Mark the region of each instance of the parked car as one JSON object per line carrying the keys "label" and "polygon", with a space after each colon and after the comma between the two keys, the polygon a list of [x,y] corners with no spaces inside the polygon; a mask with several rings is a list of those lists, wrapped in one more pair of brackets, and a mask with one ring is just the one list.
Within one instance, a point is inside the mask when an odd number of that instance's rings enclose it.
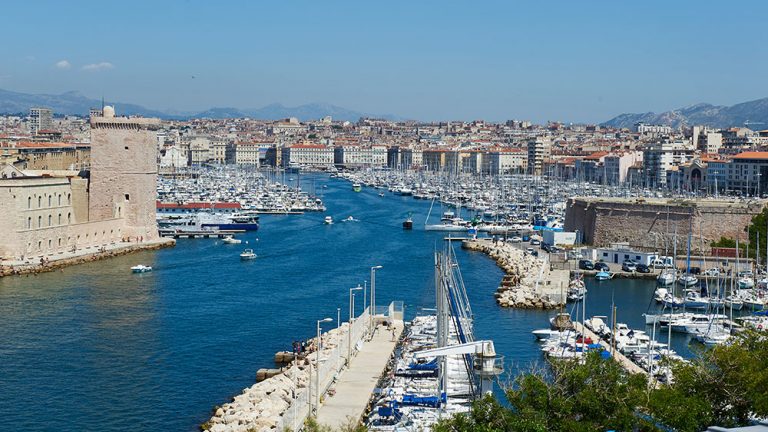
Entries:
{"label": "parked car", "polygon": [[622,270],[628,272],[633,272],[637,270],[637,265],[634,261],[630,260],[627,260],[622,263]]}
{"label": "parked car", "polygon": [[537,239],[531,239],[530,242],[531,245],[540,245],[541,243],[541,241]]}
{"label": "parked car", "polygon": [[517,243],[522,241],[522,238],[518,236],[514,236],[509,239],[510,242]]}
{"label": "parked car", "polygon": [[522,237],[522,241],[524,242],[528,242],[530,240],[530,236],[526,235],[523,235]]}
{"label": "parked car", "polygon": [[596,263],[594,263],[594,270],[601,271],[610,271],[609,265],[604,262],[600,261]]}
{"label": "parked car", "polygon": [[549,253],[552,252],[552,246],[546,243],[542,243],[540,247],[541,247],[541,249]]}
{"label": "parked car", "polygon": [[651,266],[655,269],[662,268],[664,269],[668,268],[672,268],[672,264],[669,263],[662,260],[658,258],[657,258],[652,261]]}
{"label": "parked car", "polygon": [[586,270],[594,270],[594,265],[591,260],[585,259],[581,259],[583,260],[579,260],[579,269]]}
{"label": "parked car", "polygon": [[650,273],[651,271],[650,267],[644,264],[637,264],[636,268],[637,272],[642,273]]}
{"label": "parked car", "polygon": [[705,276],[716,277],[720,275],[720,270],[717,268],[711,268],[703,272]]}

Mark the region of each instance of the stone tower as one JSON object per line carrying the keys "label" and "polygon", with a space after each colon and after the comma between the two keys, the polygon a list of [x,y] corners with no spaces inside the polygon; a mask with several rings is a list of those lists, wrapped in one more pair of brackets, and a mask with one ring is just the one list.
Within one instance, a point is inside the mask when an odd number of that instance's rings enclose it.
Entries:
{"label": "stone tower", "polygon": [[153,240],[158,238],[156,215],[157,142],[155,131],[160,125],[159,119],[115,117],[113,108],[108,106],[104,108],[103,116],[91,118],[91,164],[89,194],[89,220],[94,221],[114,219],[123,219],[123,235],[133,241],[140,239]]}

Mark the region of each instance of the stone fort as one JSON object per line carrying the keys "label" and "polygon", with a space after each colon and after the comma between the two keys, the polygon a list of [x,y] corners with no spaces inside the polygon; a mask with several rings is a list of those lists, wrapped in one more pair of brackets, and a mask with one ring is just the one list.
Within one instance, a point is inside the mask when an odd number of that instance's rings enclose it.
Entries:
{"label": "stone fort", "polygon": [[633,249],[640,250],[667,251],[672,254],[674,241],[676,237],[678,255],[686,253],[689,232],[691,235],[691,252],[709,251],[711,242],[724,237],[746,241],[745,227],[749,225],[753,216],[761,212],[766,202],[762,200],[745,201],[736,199],[728,200],[700,199],[700,200],[665,199],[577,198],[568,199],[564,227],[565,231],[578,231],[578,236],[582,243],[603,247],[618,243],[628,243]]}
{"label": "stone fort", "polygon": [[12,263],[43,259],[54,259],[66,253],[81,253],[96,252],[103,247],[124,243],[133,244],[158,240],[158,235],[155,214],[157,152],[155,131],[160,125],[159,119],[115,117],[112,107],[105,107],[103,117],[91,117],[91,166],[89,171],[63,173],[27,172],[0,180],[0,261]]}

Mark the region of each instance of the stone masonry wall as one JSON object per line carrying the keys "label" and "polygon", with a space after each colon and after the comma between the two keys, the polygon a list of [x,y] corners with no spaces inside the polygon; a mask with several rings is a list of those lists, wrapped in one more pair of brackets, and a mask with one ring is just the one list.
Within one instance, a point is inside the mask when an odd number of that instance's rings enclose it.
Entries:
{"label": "stone masonry wall", "polygon": [[644,250],[667,250],[671,255],[676,232],[678,254],[687,249],[688,234],[692,231],[691,247],[692,251],[709,250],[709,244],[721,237],[740,238],[746,242],[745,227],[751,222],[751,218],[762,210],[765,202],[754,202],[750,204],[736,201],[687,201],[651,202],[623,200],[619,201],[573,198],[568,201],[565,224],[565,231],[579,231],[582,242],[596,246],[608,246],[613,243],[629,243],[632,248]]}

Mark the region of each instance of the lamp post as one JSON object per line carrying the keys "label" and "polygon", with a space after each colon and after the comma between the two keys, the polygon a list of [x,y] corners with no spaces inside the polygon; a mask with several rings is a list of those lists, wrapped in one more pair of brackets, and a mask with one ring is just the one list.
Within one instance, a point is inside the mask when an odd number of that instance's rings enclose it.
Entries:
{"label": "lamp post", "polygon": [[351,357],[351,343],[352,327],[354,315],[354,291],[363,290],[359,285],[356,287],[350,288],[349,293],[349,317],[348,340],[348,355],[346,359],[346,364],[348,367]]}
{"label": "lamp post", "polygon": [[376,270],[383,268],[381,265],[377,265],[370,268],[371,274],[371,286],[370,317],[369,332],[369,336],[372,340],[374,328],[374,317],[376,305],[375,300],[375,276]]}
{"label": "lamp post", "polygon": [[316,350],[315,385],[315,409],[314,414],[317,418],[317,413],[319,409],[319,402],[320,394],[319,379],[320,353],[321,343],[320,345],[321,337],[321,323],[327,322],[331,322],[333,318],[325,318],[317,321],[317,346]]}

